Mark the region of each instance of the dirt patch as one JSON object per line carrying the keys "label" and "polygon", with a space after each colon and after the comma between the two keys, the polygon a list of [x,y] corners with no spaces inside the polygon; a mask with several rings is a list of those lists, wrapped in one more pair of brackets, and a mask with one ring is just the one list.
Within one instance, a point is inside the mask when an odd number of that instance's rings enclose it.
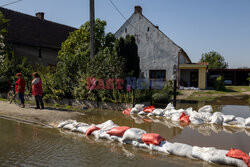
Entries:
{"label": "dirt patch", "polygon": [[26,108],[21,108],[18,106],[14,104],[9,104],[8,102],[0,101],[0,116],[8,117],[17,119],[24,120],[32,122],[35,122],[43,124],[47,124],[54,127],[59,122],[63,120],[72,119],[76,119],[79,115],[83,115],[81,113],[69,111],[65,111],[53,109],[46,109],[46,108],[42,110],[31,108],[31,106],[26,106]]}

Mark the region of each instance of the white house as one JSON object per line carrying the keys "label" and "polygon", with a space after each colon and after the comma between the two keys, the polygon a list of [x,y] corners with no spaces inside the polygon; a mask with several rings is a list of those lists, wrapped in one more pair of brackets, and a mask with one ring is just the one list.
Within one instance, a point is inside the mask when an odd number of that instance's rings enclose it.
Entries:
{"label": "white house", "polygon": [[[201,68],[206,68],[206,66],[199,64],[200,65],[195,64],[189,65],[192,63],[189,57],[181,47],[176,44],[161,31],[160,31],[158,26],[156,26],[145,17],[142,13],[142,8],[139,6],[135,6],[134,12],[131,17],[127,20],[115,34],[115,38],[125,37],[128,35],[134,35],[138,46],[138,54],[140,58],[140,68],[143,76],[147,78],[153,79],[162,78],[167,81],[173,79],[173,66],[176,65],[177,67],[177,80],[179,84],[181,80],[186,82],[188,86],[194,86],[199,87],[205,89],[205,84],[202,80],[206,78],[203,75],[201,79],[198,79],[205,70],[198,70]],[[197,72],[191,74],[197,76],[197,84],[192,85],[191,80],[194,76],[191,77],[190,74],[193,70]]]}

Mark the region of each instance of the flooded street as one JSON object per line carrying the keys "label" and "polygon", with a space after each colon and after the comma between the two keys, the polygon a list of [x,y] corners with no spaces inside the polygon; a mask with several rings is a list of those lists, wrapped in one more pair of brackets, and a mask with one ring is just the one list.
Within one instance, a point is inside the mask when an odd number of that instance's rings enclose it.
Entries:
{"label": "flooded street", "polygon": [[[125,166],[169,166],[178,167],[184,166],[188,167],[193,166],[223,166],[207,163],[202,161],[183,158],[177,156],[167,155],[144,149],[136,148],[130,145],[122,145],[118,143],[105,140],[96,140],[92,137],[86,138],[83,134],[72,133],[65,131],[61,131],[57,129],[49,129],[2,119],[0,119],[0,167],[21,166],[21,167],[60,166]],[[78,117],[78,121],[97,124],[110,120],[119,125],[123,125],[140,128],[150,132],[158,133],[171,142],[179,142],[199,146],[205,146],[214,147],[222,149],[238,148],[248,153],[250,150],[250,132],[244,129],[234,128],[216,127],[209,125],[204,125],[196,127],[191,126],[183,127],[180,124],[179,127],[173,127],[164,119],[155,117],[151,120],[147,116],[143,117],[135,116],[134,117],[122,115],[121,112],[100,110],[87,111],[85,116]],[[221,106],[216,101],[205,103],[200,103],[194,102],[190,103],[184,102],[178,103],[177,108],[183,108],[192,107],[196,110],[206,104],[211,104],[215,111],[219,111],[225,114],[232,114],[246,118],[250,116],[250,111],[248,103],[242,103],[243,99],[234,101],[225,99],[225,103],[221,102]],[[240,104],[236,103],[240,100]]]}

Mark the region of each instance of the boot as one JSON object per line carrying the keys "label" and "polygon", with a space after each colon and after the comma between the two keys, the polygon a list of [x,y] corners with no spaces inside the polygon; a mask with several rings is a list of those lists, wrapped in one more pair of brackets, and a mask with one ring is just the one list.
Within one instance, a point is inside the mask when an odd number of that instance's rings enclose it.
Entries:
{"label": "boot", "polygon": [[21,108],[25,108],[25,104],[21,104]]}

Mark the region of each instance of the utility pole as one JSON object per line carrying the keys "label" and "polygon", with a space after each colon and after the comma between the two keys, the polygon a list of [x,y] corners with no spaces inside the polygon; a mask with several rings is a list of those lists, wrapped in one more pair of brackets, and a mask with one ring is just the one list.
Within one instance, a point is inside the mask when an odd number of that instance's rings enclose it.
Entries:
{"label": "utility pole", "polygon": [[94,4],[94,0],[90,0],[90,57],[93,58],[94,58],[95,48],[95,30],[94,32],[95,24],[95,15]]}

